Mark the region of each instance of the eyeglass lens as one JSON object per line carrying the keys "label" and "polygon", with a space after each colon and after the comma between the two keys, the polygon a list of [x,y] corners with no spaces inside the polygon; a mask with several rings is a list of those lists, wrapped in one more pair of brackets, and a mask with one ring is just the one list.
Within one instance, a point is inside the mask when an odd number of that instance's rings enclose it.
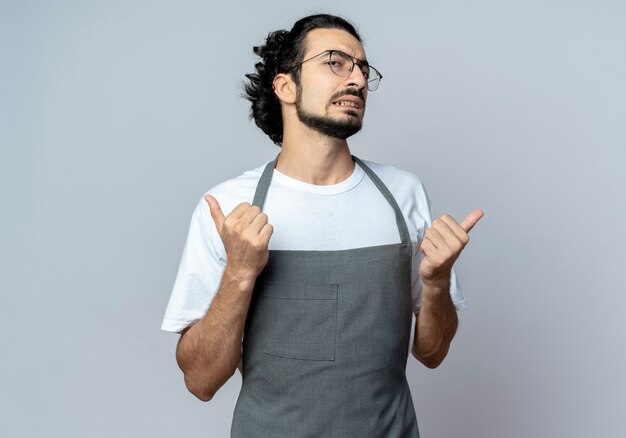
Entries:
{"label": "eyeglass lens", "polygon": [[[329,55],[329,65],[332,71],[339,76],[345,77],[349,76],[352,71],[354,65],[356,64],[352,58],[342,52],[336,51],[331,51]],[[373,91],[377,89],[381,78],[380,73],[375,69],[366,64],[362,65],[357,64],[361,70],[365,78],[368,82],[367,89]]]}

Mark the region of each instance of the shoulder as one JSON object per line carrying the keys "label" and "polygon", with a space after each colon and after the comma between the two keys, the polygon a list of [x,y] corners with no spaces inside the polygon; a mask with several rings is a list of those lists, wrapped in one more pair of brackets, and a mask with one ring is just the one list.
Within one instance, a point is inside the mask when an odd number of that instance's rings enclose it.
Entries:
{"label": "shoulder", "polygon": [[411,199],[413,200],[418,199],[428,203],[426,191],[422,182],[418,176],[413,173],[406,170],[389,165],[379,163],[367,160],[362,160],[383,182],[398,201]]}

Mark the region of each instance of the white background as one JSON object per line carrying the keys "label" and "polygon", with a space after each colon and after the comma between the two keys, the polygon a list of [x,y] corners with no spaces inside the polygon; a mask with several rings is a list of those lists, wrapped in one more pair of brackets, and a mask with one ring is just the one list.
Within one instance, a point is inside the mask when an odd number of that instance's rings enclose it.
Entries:
{"label": "white background", "polygon": [[262,43],[268,31],[290,27],[296,19],[314,12],[343,14],[359,26],[370,62],[385,75],[379,90],[370,95],[364,130],[350,141],[353,154],[411,170],[424,180],[437,211],[461,218],[474,207],[487,213],[472,233],[472,241],[457,264],[458,275],[473,307],[460,315],[460,327],[447,360],[438,370],[427,370],[410,357],[408,373],[423,437],[625,437],[626,364],[623,273],[626,217],[626,2],[622,1],[334,1],[214,2],[204,1],[0,1],[0,318],[2,358],[0,365],[0,437],[116,437],[227,436],[240,381],[238,374],[206,405],[187,392],[173,356],[178,336],[158,331],[178,265],[191,212],[205,189],[273,158],[278,149],[248,120],[248,105],[240,96],[242,75],[253,70],[252,46]]}

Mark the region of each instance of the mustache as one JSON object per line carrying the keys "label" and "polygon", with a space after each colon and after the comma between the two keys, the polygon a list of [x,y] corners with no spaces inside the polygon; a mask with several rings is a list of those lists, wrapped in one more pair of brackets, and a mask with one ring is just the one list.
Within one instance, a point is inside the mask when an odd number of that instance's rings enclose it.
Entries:
{"label": "mustache", "polygon": [[361,100],[365,101],[364,95],[363,91],[356,88],[347,88],[347,89],[340,91],[336,93],[331,97],[331,101],[334,101],[344,96],[349,95],[355,96],[360,98]]}

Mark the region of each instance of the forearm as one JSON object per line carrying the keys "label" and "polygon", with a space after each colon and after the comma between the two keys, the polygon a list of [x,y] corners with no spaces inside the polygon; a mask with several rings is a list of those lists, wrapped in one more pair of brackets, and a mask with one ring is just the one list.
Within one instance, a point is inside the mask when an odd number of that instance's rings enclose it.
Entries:
{"label": "forearm", "polygon": [[188,389],[201,400],[206,401],[210,400],[217,391],[234,373],[241,359],[242,337],[253,288],[255,282],[241,280],[226,269],[219,288],[205,316],[182,335],[177,346],[176,357],[179,366],[184,373],[185,383]]}
{"label": "forearm", "polygon": [[416,315],[415,335],[412,350],[412,354],[427,367],[435,368],[445,359],[458,325],[457,313],[449,293],[450,287],[449,283],[436,286],[425,284],[422,293],[422,304],[420,310]]}

